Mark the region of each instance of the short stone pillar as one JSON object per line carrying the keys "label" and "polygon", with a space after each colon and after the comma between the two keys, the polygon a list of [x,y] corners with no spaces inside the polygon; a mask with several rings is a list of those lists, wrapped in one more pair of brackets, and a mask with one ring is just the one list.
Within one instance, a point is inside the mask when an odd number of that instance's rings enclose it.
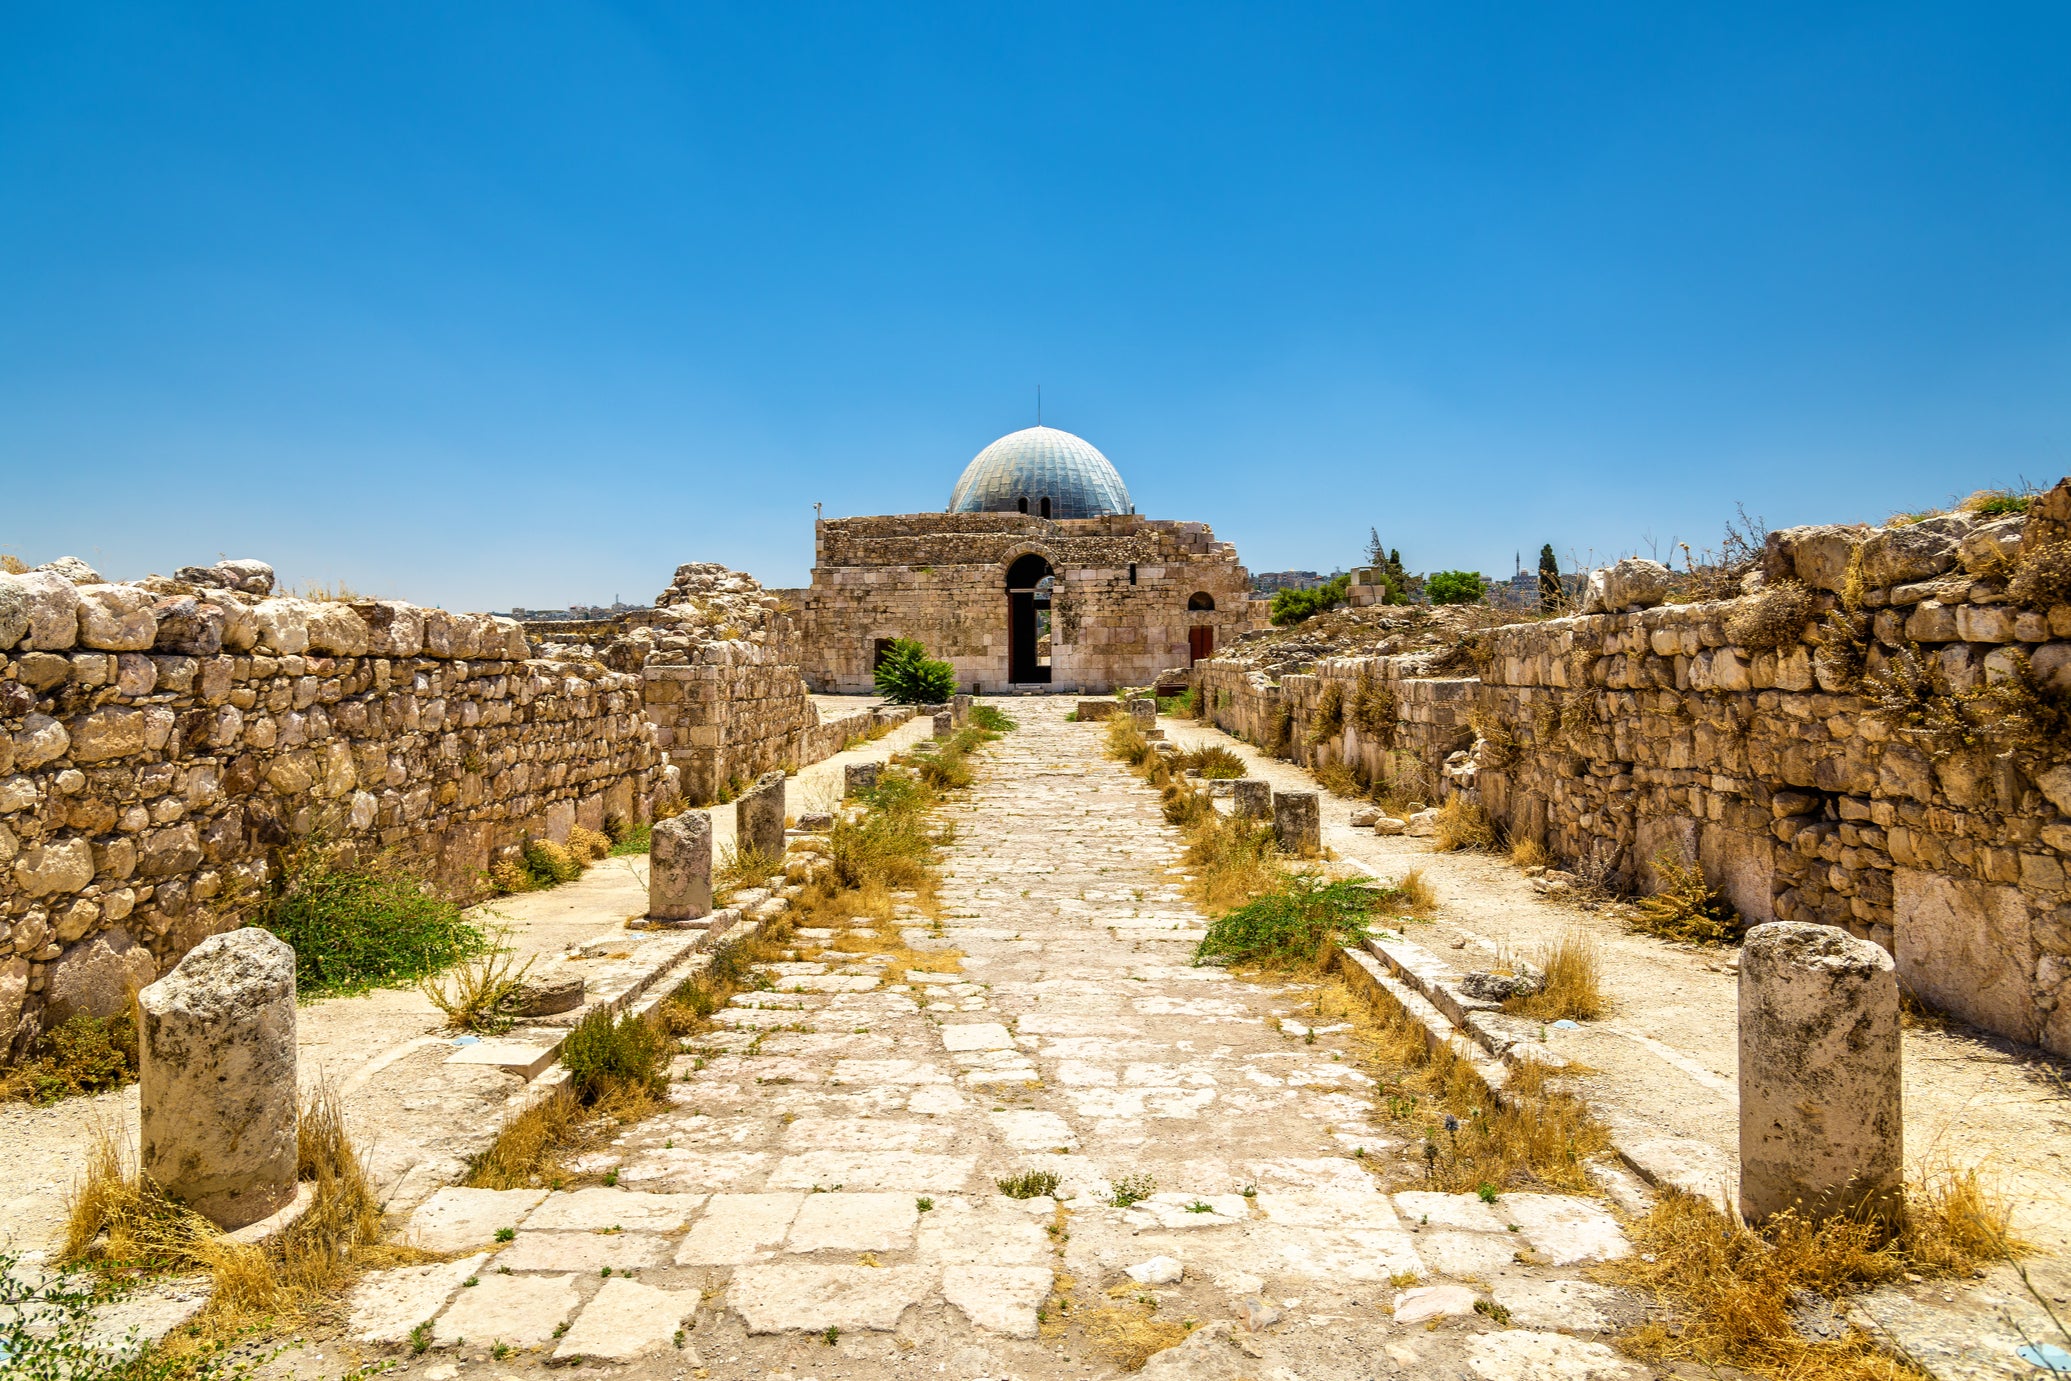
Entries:
{"label": "short stone pillar", "polygon": [[932,715],[933,738],[944,739],[951,737],[955,731],[954,723],[955,717],[953,711],[943,711]]}
{"label": "short stone pillar", "polygon": [[1321,850],[1319,800],[1317,793],[1312,791],[1282,792],[1272,793],[1272,809],[1276,842],[1282,852],[1299,857],[1313,857]]}
{"label": "short stone pillar", "polygon": [[706,917],[712,909],[713,836],[709,812],[690,809],[652,826],[649,872],[649,918],[658,921],[682,921]]}
{"label": "short stone pillar", "polygon": [[955,724],[960,727],[967,723],[971,706],[974,698],[968,694],[958,694],[953,697],[951,708]]}
{"label": "short stone pillar", "polygon": [[1157,712],[1156,700],[1151,697],[1132,697],[1127,704],[1128,712],[1138,728],[1146,730],[1154,728]]}
{"label": "short stone pillar", "polygon": [[786,784],[784,773],[779,770],[765,773],[736,801],[736,849],[751,849],[772,859],[781,859],[785,851]]}
{"label": "short stone pillar", "polygon": [[296,959],[292,949],[268,930],[248,927],[207,938],[187,953],[168,975],[140,991],[141,1173],[226,1231],[246,1227],[290,1205],[297,1193]]}
{"label": "short stone pillar", "polygon": [[851,798],[874,789],[878,785],[882,764],[876,762],[846,764],[844,770],[844,799]]}
{"label": "short stone pillar", "polygon": [[1271,816],[1273,794],[1269,783],[1261,779],[1244,778],[1231,781],[1230,788],[1234,813],[1239,818],[1262,820]]}
{"label": "short stone pillar", "polygon": [[1756,925],[1746,936],[1739,973],[1740,1209],[1756,1224],[1792,1207],[1814,1223],[1835,1215],[1862,1213],[1895,1223],[1902,1205],[1902,1086],[1898,985],[1892,958],[1880,947],[1833,927],[1791,921]]}

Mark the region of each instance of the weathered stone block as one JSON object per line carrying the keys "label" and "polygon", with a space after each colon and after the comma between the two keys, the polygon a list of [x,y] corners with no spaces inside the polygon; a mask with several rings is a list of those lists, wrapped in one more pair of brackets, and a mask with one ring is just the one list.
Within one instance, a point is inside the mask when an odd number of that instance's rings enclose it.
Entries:
{"label": "weathered stone block", "polygon": [[164,978],[142,990],[139,1000],[143,1023],[140,1033],[141,1170],[171,1194],[227,1230],[242,1227],[269,1216],[293,1200],[296,1185],[298,1100],[295,1040],[295,960],[293,950],[266,930],[248,927],[202,940]]}
{"label": "weathered stone block", "polygon": [[1276,843],[1283,852],[1299,857],[1312,857],[1321,850],[1319,802],[1318,793],[1310,791],[1290,792],[1275,791],[1271,796]]}
{"label": "weathered stone block", "polygon": [[786,809],[786,785],[783,771],[771,771],[763,774],[736,802],[736,835],[738,847],[753,850],[771,858],[780,858],[784,851],[784,832]]}
{"label": "weathered stone block", "polygon": [[658,920],[687,920],[707,916],[712,908],[712,884],[713,849],[710,815],[703,810],[690,810],[654,824],[651,831],[649,917]]}
{"label": "weathered stone block", "polygon": [[1897,974],[1890,956],[1877,946],[1822,925],[1775,921],[1750,930],[1743,948],[1739,984],[1740,1200],[1742,1214],[1757,1223],[1793,1207],[1814,1220],[1865,1212],[1891,1221],[1902,1209],[1902,1101]]}
{"label": "weathered stone block", "polygon": [[148,951],[135,944],[128,930],[118,925],[88,939],[71,944],[49,968],[45,990],[45,1025],[52,1028],[76,1017],[112,1017],[128,1011],[132,997],[157,977],[157,965]]}
{"label": "weathered stone block", "polygon": [[845,764],[844,770],[844,799],[875,789],[883,765],[875,762]]}
{"label": "weathered stone block", "polygon": [[1076,717],[1080,722],[1094,722],[1108,720],[1120,707],[1119,702],[1111,699],[1082,699],[1077,702]]}
{"label": "weathered stone block", "polygon": [[1234,814],[1240,818],[1255,819],[1265,819],[1272,815],[1273,792],[1269,783],[1261,779],[1244,778],[1233,781],[1231,792]]}

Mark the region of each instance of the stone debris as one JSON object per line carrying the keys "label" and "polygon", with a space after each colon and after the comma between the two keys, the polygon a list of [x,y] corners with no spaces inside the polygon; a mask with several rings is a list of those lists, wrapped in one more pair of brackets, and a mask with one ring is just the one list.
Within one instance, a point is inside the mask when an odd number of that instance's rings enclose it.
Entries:
{"label": "stone debris", "polygon": [[1178,1283],[1183,1277],[1184,1268],[1181,1262],[1174,1258],[1160,1255],[1126,1268],[1125,1275],[1140,1284],[1151,1285],[1162,1285]]}
{"label": "stone debris", "polygon": [[1406,1290],[1396,1294],[1391,1315],[1397,1324],[1407,1325],[1421,1324],[1437,1318],[1471,1315],[1475,1312],[1477,1296],[1472,1289],[1456,1285],[1437,1285]]}

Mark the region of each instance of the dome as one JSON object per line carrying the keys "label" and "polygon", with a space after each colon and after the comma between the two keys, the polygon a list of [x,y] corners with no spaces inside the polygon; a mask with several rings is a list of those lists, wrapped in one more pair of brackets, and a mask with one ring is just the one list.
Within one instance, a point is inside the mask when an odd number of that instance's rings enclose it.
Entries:
{"label": "dome", "polygon": [[954,489],[947,511],[952,513],[1015,512],[1042,513],[1042,500],[1048,499],[1051,518],[1085,518],[1134,512],[1131,498],[1117,470],[1097,448],[1070,432],[1038,426],[1005,435],[982,450],[967,466]]}

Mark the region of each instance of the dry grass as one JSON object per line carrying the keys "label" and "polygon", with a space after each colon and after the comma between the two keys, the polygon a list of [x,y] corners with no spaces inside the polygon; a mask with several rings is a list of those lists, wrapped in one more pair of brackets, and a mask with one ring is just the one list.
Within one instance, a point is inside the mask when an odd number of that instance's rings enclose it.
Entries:
{"label": "dry grass", "polygon": [[611,854],[615,842],[608,834],[590,830],[580,826],[573,826],[570,831],[566,847],[569,853],[578,860],[584,862],[602,860]]}
{"label": "dry grass", "polygon": [[1542,1021],[1593,1019],[1602,1015],[1609,1007],[1600,987],[1603,959],[1601,947],[1595,937],[1576,926],[1562,933],[1536,957],[1535,963],[1545,978],[1538,992],[1511,998],[1503,1004],[1505,1012]]}
{"label": "dry grass", "polygon": [[1248,775],[1244,762],[1236,752],[1219,744],[1209,744],[1179,755],[1182,771],[1190,769],[1197,771],[1204,780],[1229,780],[1240,779]]}
{"label": "dry grass", "polygon": [[1422,919],[1427,918],[1439,908],[1439,900],[1435,890],[1421,868],[1411,868],[1396,882],[1387,888],[1389,902],[1396,910],[1396,914],[1406,914]]}
{"label": "dry grass", "polygon": [[1817,602],[1811,591],[1797,581],[1785,580],[1742,600],[1725,622],[1725,632],[1729,641],[1754,651],[1777,650],[1795,645],[1802,640],[1807,626],[1817,614]]}
{"label": "dry grass", "polygon": [[1606,1278],[1651,1294],[1667,1313],[1629,1332],[1620,1341],[1629,1352],[1656,1363],[1691,1361],[1707,1368],[1729,1366],[1784,1381],[1916,1381],[1920,1374],[1858,1333],[1840,1341],[1813,1341],[1797,1333],[1793,1307],[1809,1295],[1836,1299],[1913,1274],[1960,1274],[2023,1249],[2008,1231],[2008,1209],[1971,1172],[1935,1171],[1908,1184],[1905,1222],[1896,1238],[1883,1223],[1842,1217],[1814,1225],[1788,1213],[1755,1230],[1691,1195],[1669,1192],[1629,1231],[1638,1254],[1601,1269]]}
{"label": "dry grass", "polygon": [[2071,542],[2059,541],[2044,544],[2023,556],[2018,562],[2008,586],[2008,594],[2016,602],[2029,608],[2044,609],[2059,604],[2071,603]]}
{"label": "dry grass", "polygon": [[1545,867],[1551,865],[1551,856],[1538,840],[1522,835],[1513,838],[1509,855],[1510,862],[1520,868]]}
{"label": "dry grass", "polygon": [[1106,1356],[1127,1372],[1140,1371],[1152,1356],[1184,1341],[1190,1331],[1184,1324],[1156,1318],[1155,1302],[1147,1304],[1141,1299],[1130,1299],[1113,1304],[1098,1306],[1084,1314],[1084,1326],[1088,1339]]}
{"label": "dry grass", "polygon": [[[124,1014],[105,1018],[75,1016],[42,1037],[28,1059],[0,1071],[0,1103],[16,1099],[47,1104],[64,1097],[102,1092],[126,1086],[137,1078],[138,1058],[135,1015]],[[132,1011],[136,995],[130,994]]]}
{"label": "dry grass", "polygon": [[1441,805],[1433,839],[1434,847],[1441,851],[1474,850],[1496,850],[1500,845],[1500,833],[1485,809],[1480,804],[1455,794]]}
{"label": "dry grass", "polygon": [[472,1162],[465,1184],[476,1188],[507,1189],[566,1183],[567,1175],[563,1162],[570,1153],[579,1128],[590,1119],[571,1088],[565,1084],[529,1106],[507,1122],[492,1145]]}
{"label": "dry grass", "polygon": [[446,1016],[448,1029],[495,1033],[507,1030],[515,1020],[521,987],[531,968],[531,958],[518,965],[511,951],[502,945],[508,934],[497,937],[497,947],[457,966],[442,978],[425,978],[419,988]]}
{"label": "dry grass", "polygon": [[1326,790],[1340,797],[1355,799],[1365,796],[1368,787],[1352,766],[1344,762],[1333,759],[1320,763],[1312,769],[1312,774]]}
{"label": "dry grass", "polygon": [[1320,692],[1317,705],[1309,720],[1305,735],[1306,743],[1313,746],[1322,744],[1341,735],[1344,726],[1345,698],[1342,683],[1333,680],[1325,682]]}
{"label": "dry grass", "polygon": [[1695,944],[1727,944],[1735,942],[1744,930],[1744,922],[1725,899],[1708,885],[1698,864],[1685,864],[1666,851],[1655,859],[1655,867],[1663,886],[1660,890],[1635,902],[1630,928],[1663,939]]}
{"label": "dry grass", "polygon": [[1495,1098],[1470,1063],[1446,1048],[1431,1050],[1422,1026],[1409,1014],[1390,1005],[1372,1006],[1356,997],[1340,978],[1332,977],[1319,989],[1313,1005],[1317,1017],[1351,1020],[1359,1059],[1378,1081],[1377,1110],[1408,1137],[1421,1139],[1426,1147],[1423,1176],[1399,1188],[1433,1188],[1448,1192],[1471,1192],[1486,1184],[1496,1189],[1542,1187],[1572,1192],[1593,1192],[1583,1161],[1610,1148],[1609,1136],[1579,1099],[1550,1085],[1544,1066],[1527,1062],[1513,1069],[1503,1100]]}

